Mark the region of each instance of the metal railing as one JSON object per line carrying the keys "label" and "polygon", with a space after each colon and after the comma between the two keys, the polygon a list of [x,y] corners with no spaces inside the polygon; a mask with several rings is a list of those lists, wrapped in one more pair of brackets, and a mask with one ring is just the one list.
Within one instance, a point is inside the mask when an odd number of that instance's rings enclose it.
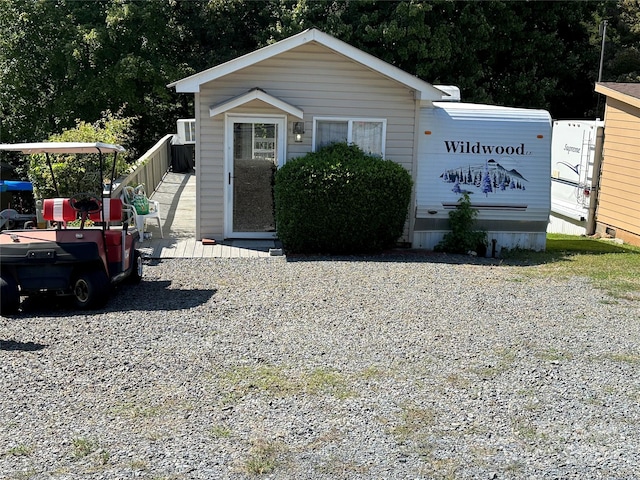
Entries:
{"label": "metal railing", "polygon": [[111,193],[111,198],[119,198],[125,186],[133,186],[144,185],[147,195],[151,195],[156,189],[161,182],[171,165],[171,141],[174,134],[168,134],[160,140],[141,157],[134,165],[134,169],[128,174],[117,180],[116,184]]}

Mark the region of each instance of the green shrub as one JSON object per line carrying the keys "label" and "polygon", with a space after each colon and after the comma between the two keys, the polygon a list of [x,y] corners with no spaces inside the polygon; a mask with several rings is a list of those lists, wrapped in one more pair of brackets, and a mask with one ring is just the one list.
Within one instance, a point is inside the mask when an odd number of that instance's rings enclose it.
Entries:
{"label": "green shrub", "polygon": [[[101,198],[102,194],[101,183],[110,179],[113,163],[113,154],[103,155],[104,167],[104,178],[100,179],[99,172],[99,154],[89,154],[85,155],[49,155],[58,189],[58,196],[69,197],[82,192],[92,193]],[[99,142],[124,145],[129,141],[133,118],[122,118],[107,111],[102,119],[92,124],[80,121],[74,129],[65,130],[60,134],[51,135],[47,140],[51,142]],[[51,173],[44,154],[30,155],[28,175],[34,186],[34,193],[37,198],[51,198],[57,196]],[[116,178],[127,170],[129,159],[126,152],[117,155],[115,175]]]}
{"label": "green shrub", "polygon": [[474,230],[475,220],[478,213],[476,209],[472,208],[469,195],[465,194],[460,199],[458,204],[455,209],[449,212],[449,222],[451,231],[446,233],[442,241],[436,245],[435,250],[450,253],[461,254],[465,254],[472,250],[483,256],[486,251],[487,241],[487,235],[484,230]]}
{"label": "green shrub", "polygon": [[288,251],[300,253],[329,253],[333,254],[368,253],[378,251],[393,245],[402,234],[407,215],[412,185],[411,176],[403,167],[393,162],[365,154],[356,146],[344,144],[335,144],[290,161],[276,172],[275,184],[276,228],[280,239]]}

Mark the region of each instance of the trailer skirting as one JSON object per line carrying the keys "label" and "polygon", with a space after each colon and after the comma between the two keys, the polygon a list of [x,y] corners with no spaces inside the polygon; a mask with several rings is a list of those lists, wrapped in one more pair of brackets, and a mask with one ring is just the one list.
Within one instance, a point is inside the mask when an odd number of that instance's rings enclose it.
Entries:
{"label": "trailer skirting", "polygon": [[[499,257],[502,250],[522,249],[538,251],[544,251],[546,246],[546,232],[516,231],[495,231],[487,230],[487,238],[488,244],[486,254],[487,257],[495,256]],[[448,230],[441,230],[439,231],[431,230],[429,231],[415,231],[412,247],[418,249],[422,249],[433,250],[438,243],[442,240]]]}

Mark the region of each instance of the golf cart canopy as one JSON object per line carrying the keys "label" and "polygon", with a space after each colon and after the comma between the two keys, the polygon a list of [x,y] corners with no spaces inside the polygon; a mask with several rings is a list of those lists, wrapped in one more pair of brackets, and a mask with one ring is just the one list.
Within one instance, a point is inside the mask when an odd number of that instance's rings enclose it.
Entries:
{"label": "golf cart canopy", "polygon": [[49,154],[80,154],[103,153],[120,153],[126,150],[120,145],[109,144],[100,142],[91,143],[71,142],[36,142],[33,143],[0,144],[0,151],[17,151],[26,154],[38,154],[42,153]]}
{"label": "golf cart canopy", "polygon": [[6,192],[29,191],[33,191],[33,183],[26,181],[0,180],[0,192]]}
{"label": "golf cart canopy", "polygon": [[60,196],[54,172],[49,154],[56,154],[60,155],[71,154],[98,154],[100,161],[100,182],[99,191],[103,192],[104,185],[102,183],[104,168],[103,154],[113,154],[114,160],[111,171],[111,177],[108,194],[110,197],[116,166],[116,160],[117,154],[126,151],[123,147],[119,145],[97,142],[92,143],[74,142],[37,142],[33,143],[0,144],[0,151],[11,151],[20,152],[24,154],[45,154],[47,162],[57,197]]}

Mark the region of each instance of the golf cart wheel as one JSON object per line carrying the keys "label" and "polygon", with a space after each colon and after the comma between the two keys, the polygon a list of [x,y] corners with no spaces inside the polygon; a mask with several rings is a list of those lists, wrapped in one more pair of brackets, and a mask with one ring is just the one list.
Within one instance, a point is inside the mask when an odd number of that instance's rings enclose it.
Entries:
{"label": "golf cart wheel", "polygon": [[104,272],[97,270],[80,272],[75,278],[72,285],[73,289],[72,292],[76,306],[81,309],[88,309],[99,308],[105,305],[109,296],[109,280]]}
{"label": "golf cart wheel", "polygon": [[2,275],[0,278],[0,314],[5,315],[17,313],[20,305],[20,298],[17,281],[12,276],[8,275]]}
{"label": "golf cart wheel", "polygon": [[141,255],[138,250],[134,250],[134,254],[132,268],[129,278],[131,283],[136,284],[140,283],[142,279],[143,271],[143,260]]}

